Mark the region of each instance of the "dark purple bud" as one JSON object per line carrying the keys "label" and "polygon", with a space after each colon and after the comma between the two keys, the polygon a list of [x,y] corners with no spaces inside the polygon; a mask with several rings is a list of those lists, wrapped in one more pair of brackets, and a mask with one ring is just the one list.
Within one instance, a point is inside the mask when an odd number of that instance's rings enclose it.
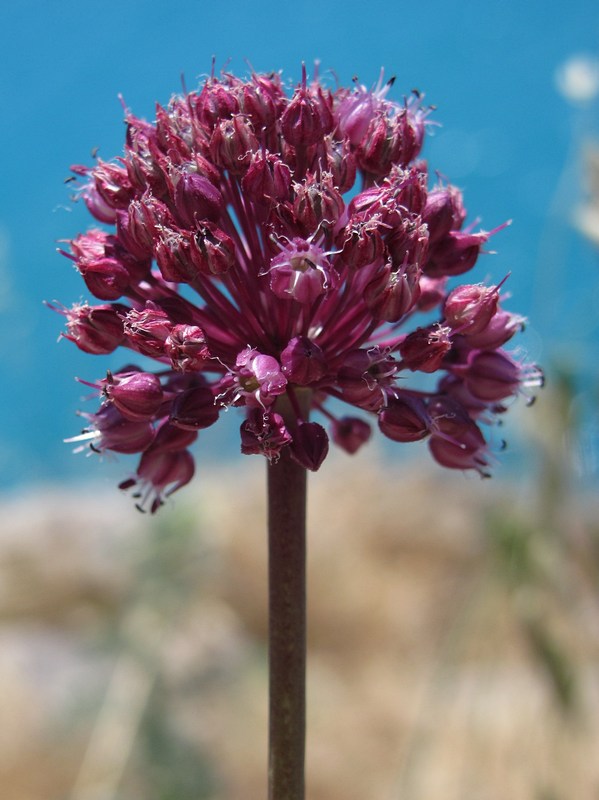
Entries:
{"label": "dark purple bud", "polygon": [[281,367],[282,371],[290,382],[298,385],[305,386],[320,380],[327,373],[327,364],[322,349],[308,338],[303,336],[299,336],[292,339],[281,354]]}
{"label": "dark purple bud", "polygon": [[133,496],[139,499],[138,510],[146,511],[144,507],[149,501],[151,513],[155,513],[164,503],[166,498],[185,485],[192,479],[195,469],[194,460],[188,450],[173,451],[155,450],[151,448],[142,454],[137,471],[136,476],[120,483],[119,488],[126,490],[135,487],[139,487]]}
{"label": "dark purple bud", "polygon": [[124,249],[136,258],[142,260],[153,257],[153,247],[152,226],[148,225],[147,213],[141,201],[131,201],[127,211],[116,211],[117,236]]}
{"label": "dark purple bud", "polygon": [[126,168],[123,166],[109,163],[99,160],[97,165],[92,169],[90,174],[94,181],[95,188],[100,196],[108,206],[114,209],[125,209],[132,198],[134,191],[130,181]]}
{"label": "dark purple bud", "polygon": [[488,470],[489,462],[487,445],[479,428],[472,420],[464,408],[455,400],[446,396],[435,398],[429,404],[429,412],[433,421],[429,443],[430,451],[437,462],[443,466],[454,469],[475,469],[484,477],[488,477]]}
{"label": "dark purple bud", "polygon": [[387,405],[380,410],[378,417],[379,427],[383,434],[393,441],[402,442],[412,442],[421,440],[429,434],[431,421],[424,402],[419,398],[406,395],[389,396]]}
{"label": "dark purple bud", "polygon": [[425,118],[426,112],[423,112],[420,106],[420,97],[414,94],[407,102],[405,106],[397,115],[397,134],[400,140],[399,162],[403,165],[407,165],[415,158],[419,155],[423,143],[425,130]]}
{"label": "dark purple bud", "polygon": [[108,449],[118,453],[127,454],[141,452],[151,445],[155,435],[154,430],[150,422],[134,422],[125,418],[112,403],[104,403],[96,414],[81,414],[91,423],[80,435],[64,440],[68,442],[81,442],[79,449],[83,449],[85,443],[89,443],[90,448],[97,453]]}
{"label": "dark purple bud", "polygon": [[219,414],[219,408],[215,403],[215,397],[210,388],[203,386],[199,386],[183,391],[177,395],[171,407],[170,423],[174,426],[187,430],[197,430],[207,428],[217,421]]}
{"label": "dark purple bud", "polygon": [[407,335],[399,347],[399,351],[404,363],[410,370],[430,373],[434,372],[440,368],[444,358],[451,348],[451,329],[437,324],[419,328],[412,333]]}
{"label": "dark purple bud", "polygon": [[119,411],[126,419],[136,422],[140,422],[152,420],[160,408],[163,402],[163,393],[159,378],[154,373],[139,372],[116,373],[113,376],[110,372],[104,382],[103,394]]}
{"label": "dark purple bud", "polygon": [[76,237],[71,243],[72,256],[62,251],[64,255],[73,259],[89,290],[97,298],[103,300],[116,300],[125,293],[130,283],[130,275],[125,265],[114,255],[115,243],[115,237],[103,231],[93,229]]}
{"label": "dark purple bud", "polygon": [[185,429],[172,425],[168,419],[165,419],[158,428],[151,448],[155,452],[169,452],[182,450],[190,446],[197,439],[198,435],[196,430]]}
{"label": "dark purple bud", "polygon": [[407,264],[395,270],[389,261],[366,286],[364,292],[364,299],[368,307],[376,318],[389,322],[397,322],[414,307],[418,300],[420,293],[420,269],[417,264]]}
{"label": "dark purple bud", "polygon": [[204,222],[193,236],[191,244],[190,257],[193,265],[202,275],[219,275],[228,271],[235,263],[235,245],[231,237],[213,223]]}
{"label": "dark purple bud", "polygon": [[266,456],[270,461],[277,461],[282,448],[289,444],[292,438],[285,425],[282,416],[275,412],[266,412],[258,408],[248,409],[248,417],[242,424],[240,428],[241,444],[241,452],[248,455],[259,454]]}
{"label": "dark purple bud", "polygon": [[290,446],[290,451],[293,459],[299,464],[305,468],[312,471],[317,471],[328,454],[329,444],[328,435],[322,426],[314,422],[306,422],[299,424],[293,434],[293,440]]}
{"label": "dark purple bud", "polygon": [[537,387],[543,385],[543,377],[541,371],[533,365],[521,364],[512,359],[507,353],[500,351],[474,351],[469,358],[467,365],[456,369],[456,373],[461,374],[469,391],[476,397],[487,402],[497,402],[515,394],[523,387]]}
{"label": "dark purple bud", "polygon": [[332,228],[344,211],[345,205],[340,193],[333,184],[331,176],[327,174],[318,179],[313,176],[308,176],[303,182],[294,185],[296,196],[293,205],[293,211],[296,220],[307,234],[314,232],[321,225]]}
{"label": "dark purple bud", "polygon": [[354,147],[358,146],[364,137],[376,113],[384,110],[386,103],[377,93],[368,91],[361,86],[353,92],[345,94],[340,101],[336,110],[339,130],[343,136],[347,138]]}
{"label": "dark purple bud", "polygon": [[231,116],[237,113],[239,109],[238,102],[235,92],[229,87],[215,79],[210,79],[206,83],[198,97],[196,98],[194,110],[202,124],[210,128],[214,127],[218,122]]}
{"label": "dark purple bud", "polygon": [[245,84],[240,95],[240,103],[241,111],[250,118],[256,130],[270,130],[276,121],[277,115],[277,93],[273,91],[271,86],[261,85],[258,81],[251,84]]}
{"label": "dark purple bud", "polygon": [[305,66],[303,66],[302,82],[297,88],[281,117],[281,127],[284,138],[291,145],[296,148],[306,148],[320,141],[335,127],[329,101],[323,96],[321,87],[313,89],[306,86]]}
{"label": "dark purple bud", "polygon": [[387,351],[377,347],[352,351],[347,355],[338,373],[337,381],[342,391],[342,397],[347,402],[369,411],[376,411],[385,405],[389,391],[393,384],[398,365],[396,361]]}
{"label": "dark purple bud", "polygon": [[456,331],[467,336],[480,333],[484,331],[497,311],[499,299],[498,286],[488,287],[479,284],[477,285],[466,285],[458,287],[449,294],[444,304],[443,311],[446,323]]}
{"label": "dark purple bud", "polygon": [[424,268],[426,274],[432,277],[449,276],[454,276],[462,274],[468,271],[474,266],[484,244],[488,241],[489,237],[509,223],[506,223],[490,232],[481,231],[477,233],[465,231],[451,231],[434,246],[429,252],[429,257]]}
{"label": "dark purple bud", "polygon": [[331,435],[334,442],[349,454],[353,455],[371,438],[372,432],[371,426],[361,418],[345,416],[333,421],[331,428]]}
{"label": "dark purple bud", "polygon": [[408,263],[421,265],[425,263],[428,250],[428,232],[425,225],[421,224],[419,215],[412,217],[403,217],[400,222],[396,223],[385,239],[385,243],[394,265],[400,265]]}
{"label": "dark purple bud", "polygon": [[385,112],[379,112],[370,122],[366,132],[357,149],[357,160],[359,168],[365,173],[378,177],[386,176],[392,165],[398,161],[401,150],[401,142],[396,120],[389,117]]}
{"label": "dark purple bud", "polygon": [[326,159],[326,171],[331,174],[333,182],[342,195],[354,186],[357,168],[355,156],[351,151],[347,140],[339,141],[332,136],[325,137]]}
{"label": "dark purple bud", "polygon": [[194,229],[199,222],[206,221],[217,222],[224,208],[224,202],[220,191],[205,177],[196,173],[183,173],[179,178],[176,185],[174,198],[176,211],[184,225]]}
{"label": "dark purple bud", "polygon": [[[386,202],[402,209],[405,215],[405,210],[409,209],[410,215],[414,218],[418,217],[418,225],[424,222],[420,216],[424,210],[427,200],[427,188],[428,174],[425,165],[420,163],[408,168],[398,165],[394,165],[384,182]],[[428,238],[428,228],[425,236]]]}
{"label": "dark purple bud", "polygon": [[103,198],[93,184],[91,184],[83,188],[82,194],[86,207],[97,220],[105,224],[114,224],[117,218],[117,212],[114,207],[108,204]]}
{"label": "dark purple bud", "polygon": [[340,243],[341,250],[340,259],[349,267],[353,269],[359,269],[364,266],[378,262],[384,254],[384,243],[379,228],[379,219],[375,218],[350,224],[343,232],[343,237]]}
{"label": "dark purple bud", "polygon": [[82,305],[76,305],[71,309],[63,312],[67,319],[67,333],[63,337],[75,343],[82,351],[93,354],[107,354],[112,352],[124,342],[123,319],[129,308],[120,304],[109,304],[96,306]]}
{"label": "dark purple bud", "polygon": [[174,369],[181,372],[190,372],[202,370],[211,355],[207,345],[203,331],[198,326],[179,324],[173,327],[165,341],[164,353],[170,358]]}
{"label": "dark purple bud", "polygon": [[161,357],[164,353],[165,342],[172,328],[172,324],[167,314],[149,301],[142,310],[133,309],[128,312],[124,320],[124,332],[126,336],[128,345],[142,354],[152,357]]}
{"label": "dark purple bud", "polygon": [[291,186],[291,172],[288,166],[277,156],[260,151],[253,156],[248,170],[242,180],[242,188],[254,203],[270,205],[274,201],[282,201],[288,198]]}
{"label": "dark purple bud", "polygon": [[[472,420],[480,418],[484,420],[486,412],[488,412],[490,407],[488,403],[474,396],[467,388],[461,375],[447,373],[441,380],[438,385],[438,390],[440,394],[446,395],[461,405]],[[499,413],[503,408],[496,405],[491,405],[493,413]]]}
{"label": "dark purple bud", "polygon": [[219,122],[215,128],[210,141],[210,153],[215,163],[232,173],[236,175],[244,174],[249,167],[251,155],[259,149],[259,143],[254,133],[252,125],[248,118],[242,115],[236,115],[231,119],[225,119]]}
{"label": "dark purple bud", "polygon": [[429,194],[422,215],[423,222],[428,226],[430,244],[436,243],[445,237],[452,230],[459,230],[464,222],[466,215],[463,205],[461,192],[454,186],[434,188]]}
{"label": "dark purple bud", "polygon": [[476,334],[472,334],[468,333],[467,339],[468,345],[474,348],[488,350],[494,350],[502,346],[511,339],[514,334],[523,328],[526,320],[521,316],[500,309],[492,318],[484,330]]}
{"label": "dark purple bud", "polygon": [[178,229],[163,227],[158,231],[155,247],[156,260],[162,276],[167,282],[184,283],[191,283],[197,275],[197,269],[191,255],[196,256],[195,235],[184,229]]}

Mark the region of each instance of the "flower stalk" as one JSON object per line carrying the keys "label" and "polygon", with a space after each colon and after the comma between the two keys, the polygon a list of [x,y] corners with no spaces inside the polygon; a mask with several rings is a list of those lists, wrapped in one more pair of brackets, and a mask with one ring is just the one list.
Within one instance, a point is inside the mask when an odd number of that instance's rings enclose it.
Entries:
{"label": "flower stalk", "polygon": [[292,459],[286,449],[278,461],[268,464],[269,617],[269,800],[304,800],[306,630],[306,496],[307,470]]}
{"label": "flower stalk", "polygon": [[[269,698],[268,800],[303,800],[306,726],[306,542],[307,469],[292,457],[289,448],[285,448],[278,459],[271,460],[267,466],[268,504],[269,604]],[[294,404],[286,395],[278,399],[277,410],[288,425],[297,411],[307,420],[310,404],[310,393],[303,391],[293,396]]]}

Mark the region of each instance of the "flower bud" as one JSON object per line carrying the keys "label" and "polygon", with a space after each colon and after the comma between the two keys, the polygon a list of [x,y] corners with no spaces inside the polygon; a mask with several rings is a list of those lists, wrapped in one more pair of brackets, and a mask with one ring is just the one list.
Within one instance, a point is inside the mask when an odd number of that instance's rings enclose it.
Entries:
{"label": "flower bud", "polygon": [[282,371],[290,382],[301,386],[305,386],[320,380],[327,373],[327,364],[322,349],[308,338],[303,336],[299,336],[292,339],[282,352],[280,358]]}
{"label": "flower bud", "polygon": [[152,450],[155,452],[169,452],[182,450],[190,446],[197,439],[198,435],[196,429],[185,429],[172,425],[169,419],[165,419],[159,426],[152,444]]}
{"label": "flower bud", "polygon": [[379,221],[376,217],[366,221],[358,221],[346,227],[343,240],[340,244],[341,248],[341,260],[352,269],[359,269],[369,264],[373,264],[382,258],[384,251],[384,245],[379,226]]}
{"label": "flower bud", "polygon": [[224,209],[224,203],[220,191],[205,177],[196,173],[183,173],[179,178],[176,185],[174,197],[176,211],[184,226],[195,228],[198,222],[207,221],[216,222]]}
{"label": "flower bud", "polygon": [[333,421],[331,429],[331,434],[333,441],[350,455],[354,454],[371,438],[372,432],[371,426],[361,418],[345,416]]}
{"label": "flower bud", "polygon": [[62,336],[75,343],[82,351],[93,354],[107,354],[112,352],[124,342],[123,318],[129,309],[125,306],[117,303],[96,306],[82,305],[75,305],[72,309],[63,311],[67,321],[67,333]]}
{"label": "flower bud", "polygon": [[230,117],[239,111],[238,98],[230,88],[214,78],[207,81],[199,95],[195,98],[194,111],[201,123],[211,130],[220,120]]}
{"label": "flower bud", "polygon": [[115,252],[116,238],[106,232],[96,229],[92,229],[85,234],[81,234],[70,242],[72,255],[62,252],[74,261],[88,288],[95,297],[102,300],[116,300],[124,294],[130,283],[130,275],[124,263],[117,257]]}
{"label": "flower bud", "polygon": [[309,176],[302,182],[294,185],[296,196],[293,205],[295,220],[307,234],[316,231],[321,224],[329,228],[333,227],[345,209],[345,204],[339,192],[333,184],[330,174],[325,174],[319,179],[313,176]]}
{"label": "flower bud", "polygon": [[511,339],[516,332],[522,330],[526,321],[524,317],[499,309],[496,314],[492,317],[485,329],[478,333],[474,334],[468,333],[467,339],[468,345],[474,348],[486,350],[494,350],[502,346]]}
{"label": "flower bud", "polygon": [[152,420],[160,408],[163,402],[163,393],[159,378],[154,373],[139,372],[116,373],[113,375],[109,372],[104,384],[103,392],[106,397],[119,411],[126,419],[136,422],[140,422]]}
{"label": "flower bud", "polygon": [[172,325],[167,313],[149,301],[142,310],[133,309],[128,312],[124,320],[123,328],[129,346],[143,354],[152,357],[160,357],[164,354],[165,342],[171,331]]}
{"label": "flower bud", "polygon": [[459,230],[465,219],[466,214],[463,205],[461,192],[456,187],[448,186],[434,189],[428,193],[425,207],[422,213],[423,222],[427,225],[429,232],[429,240],[431,244],[435,244],[448,235],[451,230]]}
{"label": "flower bud", "polygon": [[[107,449],[124,454],[129,454],[141,452],[151,445],[155,435],[154,429],[149,421],[136,422],[126,419],[112,403],[104,403],[96,414],[81,414],[90,421],[90,425],[79,435],[65,440],[67,442],[88,442],[91,450],[100,453]],[[77,450],[83,449],[83,443]]]}
{"label": "flower bud", "polygon": [[136,476],[124,481],[119,484],[119,489],[126,490],[138,485],[140,490],[133,496],[140,498],[138,509],[144,511],[144,505],[150,500],[150,512],[155,513],[164,503],[166,498],[189,482],[193,477],[195,470],[194,460],[188,450],[171,451],[157,450],[151,448],[142,454],[137,471]]}
{"label": "flower bud", "polygon": [[305,422],[299,424],[293,435],[293,439],[290,445],[290,450],[292,458],[299,464],[305,468],[312,471],[317,471],[328,454],[329,444],[328,435],[322,426],[314,422]]}
{"label": "flower bud", "polygon": [[158,232],[155,248],[156,262],[165,281],[177,283],[192,283],[198,271],[192,258],[192,251],[195,256],[194,234],[184,229],[178,229],[163,227]]}
{"label": "flower bud", "polygon": [[498,287],[487,287],[479,285],[466,285],[458,287],[451,292],[445,301],[443,309],[446,323],[458,332],[464,335],[478,334],[485,330],[497,310],[499,298]]}
{"label": "flower bud", "polygon": [[289,196],[291,185],[291,172],[288,166],[277,156],[260,151],[253,156],[249,168],[242,180],[242,188],[254,203],[264,203],[268,201],[285,200]]}
{"label": "flower bud", "polygon": [[242,424],[240,428],[241,444],[241,452],[248,455],[255,454],[261,454],[265,456],[271,461],[277,461],[282,448],[290,443],[292,438],[286,427],[282,416],[273,411],[265,412],[259,408],[248,409],[248,417]]}
{"label": "flower bud", "polygon": [[191,239],[190,257],[193,265],[202,275],[220,275],[228,271],[235,264],[235,245],[231,237],[213,223],[204,221]]}
{"label": "flower bud", "polygon": [[239,97],[240,105],[240,109],[246,116],[250,118],[255,129],[268,131],[274,126],[277,116],[277,104],[276,99],[278,95],[278,91],[273,91],[274,87],[272,84],[268,86],[255,81],[252,85],[245,84]]}
{"label": "flower bud", "polygon": [[87,208],[94,217],[100,222],[107,224],[114,224],[117,218],[117,211],[105,201],[93,184],[88,184],[82,191],[81,195]]}
{"label": "flower bud", "polygon": [[115,209],[125,209],[132,198],[133,194],[133,189],[128,176],[126,168],[120,165],[112,164],[99,160],[97,166],[92,169],[90,174],[93,179],[95,188],[100,196],[109,207]]}
{"label": "flower bud", "polygon": [[462,274],[470,270],[476,262],[482,247],[491,235],[483,231],[476,233],[457,231],[451,231],[429,251],[429,257],[424,268],[427,275],[432,277],[455,276]]}
{"label": "flower bud", "polygon": [[197,386],[178,393],[171,407],[170,422],[173,426],[187,430],[197,430],[207,428],[217,421],[219,414],[219,409],[215,402],[214,393],[206,386]]}
{"label": "flower bud", "polygon": [[389,398],[386,406],[380,410],[378,417],[379,427],[383,434],[393,441],[404,442],[411,442],[418,441],[426,437],[430,430],[430,417],[427,411],[425,403],[419,398],[408,395],[399,394]]}
{"label": "flower bud", "polygon": [[404,363],[410,370],[430,373],[434,372],[440,368],[444,358],[451,348],[451,329],[434,323],[434,325],[419,328],[412,333],[408,334],[399,347],[399,351]]}
{"label": "flower bud", "polygon": [[366,349],[359,349],[349,352],[338,372],[337,380],[344,400],[368,411],[376,411],[386,404],[389,391],[393,383],[398,366],[396,360],[386,351],[378,347],[373,347]]}
{"label": "flower bud", "polygon": [[393,269],[392,265],[388,262],[366,286],[364,292],[364,299],[368,307],[377,318],[389,322],[397,322],[410,311],[417,302],[420,294],[420,270],[417,264],[408,264],[398,269]]}
{"label": "flower bud", "polygon": [[448,468],[465,470],[470,469],[475,469],[484,477],[488,477],[488,470],[489,462],[486,442],[480,430],[460,404],[450,397],[442,396],[432,400],[429,404],[429,412],[433,421],[429,446],[432,455],[439,464]]}
{"label": "flower bud", "polygon": [[116,211],[117,236],[120,243],[131,255],[140,260],[144,260],[153,257],[153,247],[152,226],[148,225],[147,213],[141,201],[131,201],[127,211]]}
{"label": "flower bud", "polygon": [[401,265],[407,263],[421,265],[425,263],[428,250],[428,232],[425,225],[420,224],[420,217],[416,215],[412,217],[403,217],[399,223],[395,225],[385,238],[385,243],[394,265]]}
{"label": "flower bud", "polygon": [[355,157],[349,148],[347,140],[341,142],[337,141],[331,136],[327,136],[324,143],[326,150],[326,163],[325,168],[327,172],[331,174],[333,182],[338,189],[340,194],[342,195],[353,187],[356,179],[357,166]]}
{"label": "flower bud", "polygon": [[508,354],[501,351],[474,351],[469,358],[466,366],[456,368],[455,372],[462,375],[469,391],[476,397],[487,402],[496,402],[516,394],[522,386],[534,387],[542,385],[543,381],[542,373],[537,367],[517,363]]}
{"label": "flower bud", "polygon": [[207,345],[203,331],[198,326],[179,324],[173,327],[165,341],[164,352],[171,360],[173,369],[182,372],[190,372],[202,370],[211,355]]}
{"label": "flower bud", "polygon": [[398,134],[395,120],[388,117],[384,112],[379,112],[370,122],[365,135],[357,149],[357,159],[358,165],[363,172],[377,177],[386,175],[392,166],[397,160],[400,152],[401,144]]}
{"label": "flower bud", "polygon": [[216,164],[222,167],[235,175],[243,175],[249,166],[251,154],[259,149],[259,144],[249,120],[241,115],[236,115],[231,119],[222,119],[215,128],[210,141],[210,153]]}
{"label": "flower bud", "polygon": [[328,101],[324,97],[320,88],[313,90],[306,87],[306,81],[305,66],[303,66],[303,73],[302,82],[293,95],[281,117],[281,127],[284,138],[291,145],[296,148],[306,148],[322,140],[334,128],[334,122]]}

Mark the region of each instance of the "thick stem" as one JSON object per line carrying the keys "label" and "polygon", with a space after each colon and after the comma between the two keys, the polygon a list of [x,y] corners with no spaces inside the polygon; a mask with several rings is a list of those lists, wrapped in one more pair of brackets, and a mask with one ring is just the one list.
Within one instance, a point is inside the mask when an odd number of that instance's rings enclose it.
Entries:
{"label": "thick stem", "polygon": [[278,462],[268,464],[269,587],[269,800],[304,800],[305,712],[306,628],[306,470],[291,459],[284,449]]}

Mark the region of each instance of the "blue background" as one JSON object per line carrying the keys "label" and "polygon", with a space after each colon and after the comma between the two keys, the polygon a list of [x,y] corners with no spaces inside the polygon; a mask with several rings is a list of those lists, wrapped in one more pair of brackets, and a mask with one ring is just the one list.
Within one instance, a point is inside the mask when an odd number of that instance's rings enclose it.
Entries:
{"label": "blue background", "polygon": [[[331,67],[345,85],[355,75],[368,86],[376,82],[381,65],[396,78],[394,100],[418,87],[437,108],[425,153],[432,167],[463,188],[470,219],[479,217],[487,230],[511,218],[513,225],[493,238],[490,246],[500,254],[480,258],[472,280],[500,280],[509,270],[510,309],[527,314],[532,321],[522,342],[532,358],[548,365],[564,358],[579,375],[596,375],[599,268],[594,250],[572,228],[572,212],[581,198],[579,159],[581,142],[596,131],[597,104],[575,107],[555,90],[554,71],[573,54],[599,52],[599,4],[594,0],[571,2],[447,2],[397,3],[370,2],[208,3],[180,0],[170,6],[138,0],[96,3],[77,1],[49,3],[21,1],[3,4],[0,32],[0,96],[2,100],[0,224],[0,309],[2,390],[0,397],[0,486],[105,474],[99,463],[73,456],[61,439],[78,432],[82,424],[74,415],[85,393],[72,376],[92,380],[101,375],[111,361],[84,355],[66,341],[56,342],[64,320],[44,307],[43,300],[72,303],[86,297],[84,284],[67,260],[54,252],[59,240],[71,238],[92,223],[82,204],[73,204],[65,181],[72,163],[90,163],[94,146],[106,161],[122,152],[124,129],[119,92],[136,115],[153,118],[155,100],[164,103],[181,88],[181,74],[192,89],[211,68],[211,59],[239,74],[247,74],[246,58],[256,71],[280,70],[294,83],[299,79],[301,62],[321,61],[323,73]],[[236,419],[225,419],[219,424],[230,432],[207,433],[200,461],[236,452]],[[120,475],[129,470],[126,458],[117,470]]]}

